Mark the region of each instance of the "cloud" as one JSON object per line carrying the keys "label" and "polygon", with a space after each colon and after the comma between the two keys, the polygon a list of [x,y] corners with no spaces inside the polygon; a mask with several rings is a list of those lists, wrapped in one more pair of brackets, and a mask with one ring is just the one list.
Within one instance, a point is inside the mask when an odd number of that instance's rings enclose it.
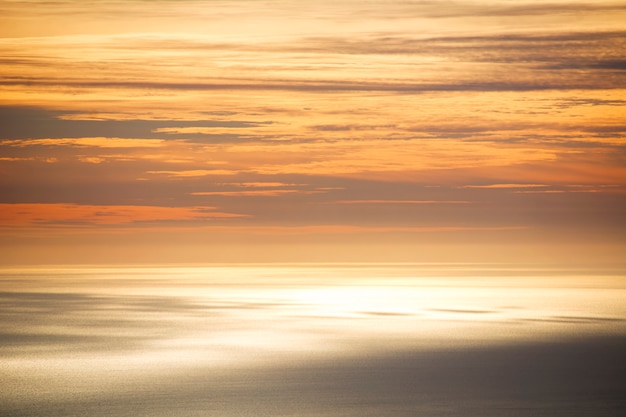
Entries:
{"label": "cloud", "polygon": [[306,186],[306,184],[289,183],[279,182],[241,182],[239,183],[223,183],[219,185],[222,185],[247,188],[261,188],[282,187]]}
{"label": "cloud", "polygon": [[137,139],[109,137],[83,137],[81,138],[69,138],[39,139],[17,140],[7,140],[0,142],[0,145],[5,146],[27,147],[30,146],[70,146],[80,148],[92,147],[99,148],[153,148],[161,146],[164,140],[152,139]]}
{"label": "cloud", "polygon": [[252,197],[265,196],[277,196],[289,194],[313,194],[322,192],[324,191],[307,190],[285,189],[268,189],[264,190],[226,191],[195,192],[189,194],[196,196],[233,196],[238,197],[242,196],[247,197],[254,196]]}
{"label": "cloud", "polygon": [[[271,146],[275,161],[262,159],[249,170],[261,174],[292,174],[341,175],[365,172],[408,172],[433,169],[478,167],[517,164],[534,161],[548,161],[556,158],[552,151],[534,147],[501,145],[489,142],[485,143],[477,142],[439,139],[435,140],[394,141],[376,140],[342,141],[327,143],[293,143]],[[231,149],[233,156],[239,153],[251,156],[268,149],[260,145],[248,144]]]}
{"label": "cloud", "polygon": [[[158,143],[158,139],[172,139],[172,134],[181,129],[180,133],[189,136],[183,129],[199,129],[226,128],[234,130],[263,126],[271,122],[266,122],[227,120],[167,120],[145,119],[116,120],[108,119],[93,119],[89,113],[73,110],[49,110],[44,108],[29,106],[0,106],[0,118],[3,128],[0,132],[0,140],[26,144],[25,141],[43,140],[38,144],[54,144],[45,142],[51,139],[61,139],[65,141],[58,144],[68,143],[72,139],[78,139],[82,141],[94,141],[98,139],[110,138],[109,143],[122,139],[133,140],[129,142],[119,142],[118,145],[128,144],[134,146],[142,146],[139,141],[146,140],[145,144],[153,144]],[[107,146],[100,144],[92,146]]]}
{"label": "cloud", "polygon": [[560,14],[570,15],[575,14],[599,12],[617,12],[624,11],[626,7],[622,4],[615,2],[602,2],[592,3],[588,1],[582,1],[567,3],[559,3],[555,2],[547,3],[521,2],[514,4],[506,4],[508,3],[486,5],[480,2],[457,1],[453,2],[460,7],[433,7],[436,3],[437,2],[427,2],[424,4],[431,4],[432,10],[428,16],[441,18],[450,17],[483,17],[487,16],[496,17],[507,17],[521,18],[540,15],[554,17]]}
{"label": "cloud", "polygon": [[147,171],[146,174],[157,175],[166,175],[170,177],[200,177],[214,175],[234,175],[238,173],[238,171],[227,170],[219,169],[205,170],[207,169],[199,169],[197,170],[184,170],[176,171],[172,170],[162,171]]}
{"label": "cloud", "polygon": [[381,125],[359,124],[338,124],[334,125],[333,124],[329,125],[317,125],[309,126],[309,128],[316,131],[329,132],[361,131],[393,130],[398,128],[398,126],[390,124],[388,125]]}
{"label": "cloud", "polygon": [[31,157],[0,157],[0,161],[8,162],[23,161],[31,161],[35,159]]}
{"label": "cloud", "polygon": [[246,215],[216,211],[215,207],[198,206],[184,207],[109,205],[47,204],[18,203],[14,204],[0,204],[0,226],[6,228],[30,226],[58,226],[118,225],[147,222],[208,221],[206,220],[246,217]]}
{"label": "cloud", "polygon": [[522,194],[548,194],[571,193],[598,193],[621,194],[626,193],[626,186],[615,184],[610,185],[596,184],[591,185],[564,185],[560,187],[551,187],[551,189],[544,190],[544,189],[539,190],[535,189],[519,190],[512,191],[515,193]]}
{"label": "cloud", "polygon": [[340,200],[331,202],[334,204],[466,204],[470,203],[469,201],[459,200]]}
{"label": "cloud", "polygon": [[106,159],[101,157],[79,157],[78,159],[82,162],[90,163],[95,164],[99,164],[106,161]]}
{"label": "cloud", "polygon": [[336,190],[342,190],[342,187],[316,187],[305,184],[274,182],[235,182],[231,183],[223,183],[213,184],[218,190],[206,191],[199,191],[191,192],[190,195],[195,196],[212,196],[235,197],[272,197],[297,194],[302,195],[309,195],[325,193]]}
{"label": "cloud", "polygon": [[[5,67],[25,67],[22,71],[5,75],[0,84],[10,88],[91,90],[113,94],[115,90],[163,94],[190,92],[274,92],[295,91],[305,93],[328,92],[381,92],[411,94],[460,91],[538,91],[580,88],[584,89],[619,88],[623,83],[625,63],[620,51],[624,48],[624,31],[590,31],[584,32],[561,31],[550,34],[542,31],[514,33],[490,33],[483,35],[450,36],[413,34],[404,32],[366,33],[356,37],[330,33],[326,36],[281,38],[262,44],[241,42],[223,45],[218,50],[208,43],[205,50],[198,46],[203,37],[192,39],[171,34],[172,39],[145,40],[148,46],[142,46],[140,40],[130,37],[131,44],[125,48],[116,41],[104,39],[99,51],[107,65],[101,77],[90,66],[81,71],[67,67],[68,60],[76,66],[87,65],[78,59],[75,47],[65,50],[61,44],[58,59],[34,52],[28,62],[23,62],[22,53],[5,46],[4,56],[17,56],[14,61],[5,57]],[[220,120],[173,124],[158,120],[127,120],[121,121],[75,120],[74,129],[82,133],[87,127],[95,133],[78,135],[119,136],[122,130],[134,137],[141,137],[151,130],[156,137],[164,138],[178,130],[178,134],[209,133],[196,131],[201,127],[254,127],[254,123],[230,121],[220,124]],[[177,62],[191,72],[182,78],[178,72],[162,70],[156,73],[140,67],[132,53],[138,49],[150,51],[150,56],[157,64],[171,55],[170,44],[178,45]],[[198,54],[208,50],[219,65],[198,65]],[[134,80],[124,76],[129,66],[145,75]],[[56,136],[57,124],[47,122],[48,137]],[[29,126],[35,137],[42,137],[42,128]],[[411,68],[419,68],[419,77],[409,76]],[[42,67],[57,68],[57,71],[41,72]],[[232,68],[231,73],[222,71],[221,67]],[[41,47],[33,38],[33,49]],[[92,49],[93,39],[84,42]],[[205,69],[198,74],[194,68]]]}
{"label": "cloud", "polygon": [[254,79],[246,83],[230,82],[226,80],[219,82],[155,82],[145,81],[137,82],[111,81],[46,79],[0,80],[0,86],[15,87],[22,87],[26,86],[46,88],[51,87],[62,87],[84,89],[118,89],[141,90],[197,91],[285,91],[318,93],[329,92],[380,92],[410,94],[430,92],[456,92],[479,91],[489,92],[504,91],[531,91],[589,89],[620,89],[620,84],[600,76],[596,78],[582,77],[576,73],[567,78],[561,72],[557,78],[513,78],[502,73],[502,77],[494,79],[483,78],[450,80],[449,82],[414,82],[401,80],[378,82],[374,81],[330,80],[311,81],[306,79],[295,79],[287,81],[262,80]]}
{"label": "cloud", "polygon": [[[174,34],[143,38],[139,36],[88,38],[76,38],[68,44],[34,38],[24,40],[25,45],[0,44],[7,68],[21,67],[22,71],[6,74],[0,85],[49,88],[64,88],[109,91],[113,89],[163,91],[228,91],[375,92],[418,93],[436,91],[539,91],[548,89],[595,88],[619,88],[624,68],[624,60],[621,53],[624,47],[624,32],[604,28],[580,32],[567,28],[552,32],[524,29],[517,33],[505,31],[448,35],[437,33],[415,34],[409,31],[375,31],[338,36],[333,30],[312,38],[290,33],[261,44],[240,38],[225,42],[206,41],[206,36]],[[127,120],[106,128],[111,129],[123,128],[139,138],[147,121]],[[78,58],[82,52],[94,54],[94,43],[100,59],[108,64],[94,72],[93,65]],[[140,65],[136,50],[146,51],[140,62],[145,62],[146,56],[160,66],[160,71],[152,71]],[[176,46],[176,66],[169,72],[162,60],[171,60],[172,46]],[[217,64],[198,64],[198,54],[209,54]],[[134,79],[122,76],[130,69],[145,75]],[[84,128],[103,129],[96,119],[89,124],[82,120]],[[153,129],[173,127],[161,121],[153,121]],[[52,45],[57,53],[56,57],[40,52],[41,48],[49,50]],[[25,62],[22,51],[30,46],[34,51]],[[418,78],[407,75],[412,67],[420,69]],[[606,71],[615,73],[613,79],[604,78]],[[185,77],[180,77],[179,67],[185,67]],[[179,128],[193,128],[188,124],[177,124]],[[41,71],[48,66],[58,71]],[[579,69],[587,69],[587,73],[580,75]],[[85,72],[75,69],[84,65]]]}
{"label": "cloud", "polygon": [[202,126],[188,127],[177,127],[159,128],[154,130],[155,133],[162,134],[175,135],[175,137],[189,139],[196,141],[201,140],[198,136],[205,136],[218,141],[221,139],[227,139],[243,141],[248,140],[288,140],[294,138],[291,129],[283,127],[282,130],[280,127],[274,128],[264,126],[265,124],[269,125],[272,123],[259,123],[259,127],[238,126],[232,127],[206,127]]}
{"label": "cloud", "polygon": [[[252,125],[247,125],[243,126],[221,127],[194,126],[188,127],[175,127],[157,128],[152,131],[156,133],[179,134],[223,134],[236,132],[232,129],[246,129],[246,134],[251,131],[254,132],[264,132],[264,129],[251,129],[250,126]],[[263,125],[260,122],[259,125]],[[271,124],[270,122],[265,124]]]}
{"label": "cloud", "polygon": [[508,184],[499,184],[477,185],[466,185],[461,188],[473,188],[494,189],[510,189],[525,188],[548,187],[548,185],[544,184],[523,184],[512,183]]}

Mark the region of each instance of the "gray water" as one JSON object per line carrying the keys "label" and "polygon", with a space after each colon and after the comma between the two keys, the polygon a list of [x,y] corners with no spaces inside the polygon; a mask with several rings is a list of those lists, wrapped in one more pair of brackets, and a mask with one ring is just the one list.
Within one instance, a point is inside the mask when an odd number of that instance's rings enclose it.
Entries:
{"label": "gray water", "polygon": [[0,416],[359,416],[622,416],[626,411],[626,284],[623,274],[474,266],[426,265],[258,266],[242,267],[172,268],[84,268],[4,269],[0,275]]}

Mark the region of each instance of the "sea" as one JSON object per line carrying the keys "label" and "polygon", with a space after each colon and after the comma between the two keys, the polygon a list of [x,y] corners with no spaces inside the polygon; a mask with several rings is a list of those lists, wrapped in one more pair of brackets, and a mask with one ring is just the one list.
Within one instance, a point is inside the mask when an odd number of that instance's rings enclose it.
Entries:
{"label": "sea", "polygon": [[92,266],[6,267],[0,269],[0,416],[83,417],[391,417],[626,416],[626,274],[623,269],[573,268],[499,264],[247,264],[199,266]]}

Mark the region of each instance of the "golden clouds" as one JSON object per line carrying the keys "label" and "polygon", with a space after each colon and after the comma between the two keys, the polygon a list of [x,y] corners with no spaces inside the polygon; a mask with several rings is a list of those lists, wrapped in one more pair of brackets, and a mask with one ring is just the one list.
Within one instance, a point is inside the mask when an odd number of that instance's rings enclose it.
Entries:
{"label": "golden clouds", "polygon": [[175,234],[208,220],[229,219],[221,235],[262,232],[266,235],[333,235],[337,230],[365,236],[375,229],[406,243],[398,234],[483,233],[515,238],[517,231],[586,230],[619,231],[626,175],[624,109],[626,103],[623,23],[626,11],[620,1],[544,3],[460,0],[446,9],[436,2],[289,1],[158,1],[96,2],[4,2],[0,6],[0,159],[0,185],[6,224],[50,226],[72,223],[96,226],[149,224]]}
{"label": "golden clouds", "polygon": [[41,145],[46,146],[68,146],[82,148],[86,147],[105,148],[132,148],[159,147],[163,142],[162,140],[138,139],[103,137],[96,137],[92,138],[87,137],[83,138],[65,138],[43,139],[15,140],[4,141],[1,145],[8,146],[24,147]]}
{"label": "golden clouds", "polygon": [[505,165],[550,160],[555,158],[552,152],[524,146],[504,146],[493,143],[470,142],[453,140],[438,139],[406,141],[372,140],[348,141],[325,143],[284,144],[276,145],[269,148],[257,145],[244,145],[232,150],[233,153],[243,153],[251,155],[262,155],[263,151],[272,150],[273,160],[278,155],[283,155],[281,159],[268,163],[259,158],[256,172],[264,174],[279,174],[312,173],[320,175],[335,175],[356,174],[364,172],[380,172],[383,178],[385,172],[410,172],[434,169],[449,169]]}
{"label": "golden clouds", "polygon": [[147,171],[146,174],[159,175],[165,175],[169,177],[201,177],[211,175],[232,175],[237,173],[236,171],[222,170],[218,169],[212,170],[205,170],[199,169],[197,170],[191,170],[169,171]]}

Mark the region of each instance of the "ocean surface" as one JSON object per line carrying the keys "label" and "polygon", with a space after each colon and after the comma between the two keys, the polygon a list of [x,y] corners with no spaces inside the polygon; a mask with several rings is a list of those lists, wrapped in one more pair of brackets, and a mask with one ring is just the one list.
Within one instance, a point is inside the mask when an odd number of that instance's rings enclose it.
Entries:
{"label": "ocean surface", "polygon": [[626,416],[626,274],[618,270],[592,271],[488,265],[433,264],[347,265],[266,265],[194,267],[163,267],[5,268],[0,270],[0,416],[86,416],[101,417],[142,416],[290,417],[543,416]]}

